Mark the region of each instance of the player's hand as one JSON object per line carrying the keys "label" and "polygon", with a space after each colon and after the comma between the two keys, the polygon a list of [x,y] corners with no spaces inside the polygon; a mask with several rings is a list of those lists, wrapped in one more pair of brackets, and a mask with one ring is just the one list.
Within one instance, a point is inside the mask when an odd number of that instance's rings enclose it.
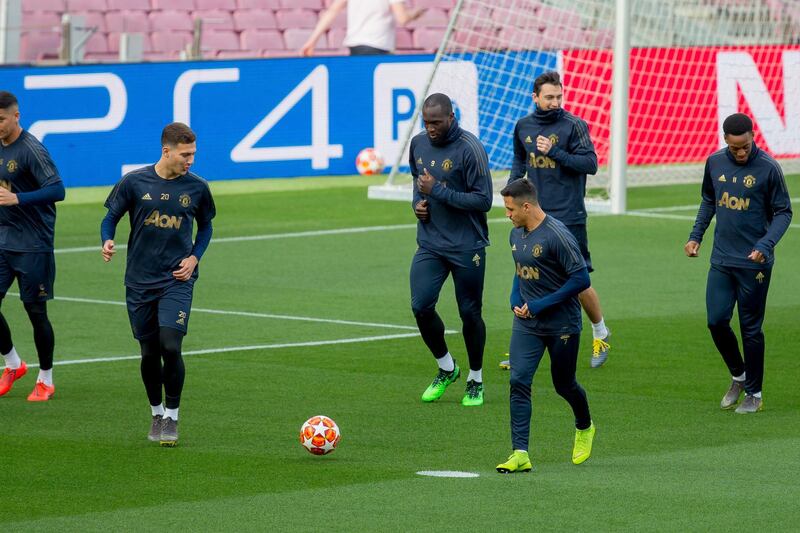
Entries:
{"label": "player's hand", "polygon": [[427,168],[425,168],[424,173],[417,178],[417,182],[420,193],[428,195],[432,190],[436,183],[436,179],[428,172]]}
{"label": "player's hand", "polygon": [[698,257],[698,253],[700,245],[697,241],[691,240],[686,243],[684,248],[685,254],[689,257]]}
{"label": "player's hand", "polygon": [[11,206],[18,205],[19,201],[17,195],[4,187],[0,187],[0,206]]}
{"label": "player's hand", "polygon": [[104,242],[102,248],[101,252],[104,262],[110,262],[113,256],[117,252],[114,248],[114,241],[110,239]]}
{"label": "player's hand", "polygon": [[529,310],[526,302],[522,307],[515,306],[513,310],[515,315],[520,318],[524,319],[533,318]]}
{"label": "player's hand", "polygon": [[422,200],[416,203],[414,208],[414,212],[416,216],[420,221],[425,222],[429,220],[430,215],[428,209],[428,200]]}
{"label": "player's hand", "polygon": [[300,51],[300,55],[306,57],[310,57],[314,55],[315,43],[310,42],[306,42],[301,48]]}
{"label": "player's hand", "polygon": [[194,271],[198,263],[198,259],[195,256],[191,255],[181,261],[177,270],[173,271],[173,275],[177,280],[182,281],[186,281],[190,278]]}
{"label": "player's hand", "polygon": [[754,262],[759,263],[764,263],[766,262],[766,258],[763,253],[759,251],[754,249],[748,256],[748,259]]}
{"label": "player's hand", "polygon": [[550,139],[539,134],[536,139],[537,150],[542,154],[547,155],[553,145]]}

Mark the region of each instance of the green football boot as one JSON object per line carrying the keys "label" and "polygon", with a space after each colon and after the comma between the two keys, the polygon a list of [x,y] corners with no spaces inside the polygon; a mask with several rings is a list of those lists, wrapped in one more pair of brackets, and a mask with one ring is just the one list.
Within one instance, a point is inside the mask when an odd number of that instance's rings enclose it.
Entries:
{"label": "green football boot", "polygon": [[447,387],[456,381],[460,376],[460,370],[457,364],[454,363],[454,369],[450,372],[440,369],[430,386],[425,391],[422,396],[422,402],[432,402],[438,400],[444,393]]}
{"label": "green football boot", "polygon": [[593,440],[595,433],[595,427],[593,422],[588,429],[582,430],[576,430],[572,459],[573,464],[580,464],[586,461],[591,455]]}
{"label": "green football boot", "polygon": [[496,466],[496,470],[500,473],[530,472],[532,468],[528,453],[527,451],[519,451],[515,450],[509,457],[506,462]]}
{"label": "green football boot", "polygon": [[484,402],[484,396],[483,394],[484,390],[483,383],[472,380],[468,380],[464,397],[462,399],[462,406],[481,406]]}

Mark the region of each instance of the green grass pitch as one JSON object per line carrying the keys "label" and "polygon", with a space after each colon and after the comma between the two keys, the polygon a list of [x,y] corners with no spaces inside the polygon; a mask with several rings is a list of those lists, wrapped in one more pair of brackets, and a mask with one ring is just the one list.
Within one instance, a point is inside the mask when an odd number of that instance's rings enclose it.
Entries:
{"label": "green grass pitch", "polygon": [[[501,209],[492,210],[484,307],[488,336],[485,361],[486,406],[462,408],[463,379],[434,404],[422,404],[418,398],[436,372],[434,362],[415,333],[409,305],[408,270],[415,247],[414,218],[408,203],[367,200],[365,177],[213,183],[218,210],[213,241],[202,263],[185,349],[187,374],[181,411],[181,441],[177,449],[163,449],[146,440],[149,411],[124,306],[123,251],[108,265],[100,260],[98,231],[106,189],[72,190],[58,209],[57,249],[97,246],[95,250],[58,253],[56,299],[49,307],[56,334],[55,399],[43,405],[25,402],[37,374],[34,368],[0,402],[2,473],[0,531],[609,531],[797,531],[800,494],[800,375],[797,272],[800,267],[800,224],[795,223],[779,245],[766,318],[765,411],[746,417],[717,408],[729,380],[705,326],[705,285],[711,241],[710,231],[698,260],[687,259],[682,252],[696,209],[657,211],[652,208],[697,205],[700,186],[673,186],[630,190],[630,216],[591,216],[588,232],[596,271],[592,278],[614,336],[609,363],[599,370],[589,369],[590,328],[585,327],[577,377],[587,391],[598,430],[592,459],[577,468],[570,461],[574,425],[568,405],[553,392],[546,357],[535,379],[531,448],[533,473],[504,477],[493,470],[510,453],[507,374],[496,367],[508,345],[511,318],[507,296],[513,269],[506,243],[510,225]],[[312,457],[297,442],[300,424],[315,413],[332,416],[343,432],[340,448],[328,457]],[[31,330],[17,297],[10,294],[2,304],[19,352],[28,363],[36,363]],[[446,284],[438,307],[449,329],[461,330],[450,282]],[[428,478],[415,474],[422,470],[458,470],[480,474],[470,479]],[[451,350],[464,367],[467,363],[460,335],[448,336]],[[373,231],[314,234],[325,230],[398,225]],[[128,220],[122,220],[117,243],[125,242]],[[58,366],[58,361],[115,360]],[[800,191],[800,178],[789,179],[790,192]]]}

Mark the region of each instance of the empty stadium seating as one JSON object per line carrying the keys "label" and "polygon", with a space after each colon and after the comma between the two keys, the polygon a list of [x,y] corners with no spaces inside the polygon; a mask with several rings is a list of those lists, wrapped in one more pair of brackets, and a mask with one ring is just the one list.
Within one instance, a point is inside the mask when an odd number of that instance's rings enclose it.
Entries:
{"label": "empty stadium seating", "polygon": [[[114,61],[119,47],[119,33],[143,33],[145,60],[176,60],[191,42],[195,19],[202,20],[201,52],[204,58],[265,57],[284,57],[296,55],[318,21],[319,13],[333,0],[25,0],[22,4],[21,56],[23,61],[32,62],[57,58],[60,44],[61,18],[64,12],[83,17],[84,25],[96,29],[85,45],[86,60]],[[507,6],[517,4],[518,0],[493,0],[480,7],[467,8],[460,18],[460,27],[453,35],[454,42],[467,46],[479,45],[491,48],[514,48],[514,40],[531,43],[529,32],[524,40],[514,29],[514,19],[509,20]],[[541,23],[537,34],[543,48],[575,45],[577,39],[583,39],[586,47],[609,47],[613,42],[613,33],[607,29],[586,27],[580,14],[548,5],[547,0],[528,0],[527,9],[534,10]],[[457,0],[407,0],[414,7],[426,7],[427,11],[420,19],[397,31],[397,53],[430,53],[437,49],[449,20],[450,13]],[[346,18],[343,13],[318,43],[316,52],[324,55],[348,53],[342,45],[346,31]],[[794,38],[800,39],[800,8],[797,3],[784,0],[765,0],[774,16],[783,17]],[[711,4],[718,0],[699,0]]]}

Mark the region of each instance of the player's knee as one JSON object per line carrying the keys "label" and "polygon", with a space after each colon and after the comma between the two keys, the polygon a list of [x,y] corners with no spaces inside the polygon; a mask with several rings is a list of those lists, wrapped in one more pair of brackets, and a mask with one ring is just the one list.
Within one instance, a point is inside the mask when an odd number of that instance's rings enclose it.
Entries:
{"label": "player's knee", "polygon": [[419,320],[424,319],[431,317],[435,315],[435,304],[431,303],[423,302],[416,302],[412,301],[412,312],[415,318]]}
{"label": "player's knee", "polygon": [[463,324],[467,327],[479,327],[483,325],[483,320],[481,315],[481,311],[480,307],[474,306],[469,306],[471,307],[459,308],[459,314]]}
{"label": "player's knee", "polygon": [[181,353],[181,347],[183,338],[183,334],[181,331],[171,328],[161,328],[159,337],[161,352],[165,359],[180,357]]}
{"label": "player's knee", "polygon": [[730,328],[730,320],[723,317],[715,317],[709,316],[707,327],[713,332],[718,331],[725,331]]}
{"label": "player's knee", "polygon": [[559,396],[566,397],[573,393],[577,388],[577,383],[574,379],[570,381],[565,381],[553,382],[554,388],[556,392]]}
{"label": "player's knee", "polygon": [[49,321],[47,313],[46,302],[25,302],[23,305],[31,323],[34,328],[48,325]]}
{"label": "player's knee", "polygon": [[512,367],[509,382],[510,388],[513,390],[520,390],[524,391],[526,390],[530,391],[532,380],[527,376],[521,372],[515,372],[513,365]]}

